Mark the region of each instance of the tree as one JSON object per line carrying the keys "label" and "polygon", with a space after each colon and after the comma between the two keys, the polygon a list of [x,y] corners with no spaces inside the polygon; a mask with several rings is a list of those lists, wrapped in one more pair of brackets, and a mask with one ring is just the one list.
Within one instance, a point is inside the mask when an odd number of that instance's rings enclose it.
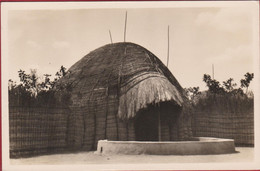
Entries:
{"label": "tree", "polygon": [[250,84],[250,83],[253,79],[254,78],[254,74],[252,73],[247,72],[244,76],[245,78],[240,80],[241,86],[241,88],[246,88],[246,94],[248,92],[248,88]]}
{"label": "tree", "polygon": [[227,92],[232,92],[235,88],[237,85],[236,83],[231,83],[233,82],[233,78],[229,78],[227,81],[223,81],[223,83],[224,87]]}
{"label": "tree", "polygon": [[48,91],[54,88],[58,80],[67,74],[67,69],[63,66],[61,66],[61,67],[57,73],[54,75],[56,76],[53,81],[50,79],[51,75],[49,74],[44,74],[44,79],[42,82],[39,76],[37,74],[37,70],[33,69],[32,68],[29,74],[28,74],[23,70],[20,69],[18,72],[18,75],[20,79],[20,83],[21,84],[17,85],[11,80],[9,80],[9,90],[13,89],[19,86],[25,90],[26,91],[31,92],[29,93],[33,96],[37,96],[38,94],[39,93],[43,91]]}
{"label": "tree", "polygon": [[17,83],[12,80],[10,78],[8,81],[8,90],[12,90],[13,89],[18,85],[15,84]]}
{"label": "tree", "polygon": [[192,100],[198,95],[202,93],[199,91],[199,87],[189,87],[187,90],[185,87],[185,91],[190,100]]}
{"label": "tree", "polygon": [[40,79],[42,78],[37,75],[37,70],[31,70],[29,74],[28,75],[25,71],[20,69],[18,72],[18,75],[20,79],[20,83],[18,85],[13,81],[10,79],[8,83],[9,97],[9,105],[13,105],[30,106],[36,105],[37,106],[47,106],[66,105],[70,103],[70,92],[67,85],[62,85],[61,84],[62,88],[56,86],[57,81],[61,78],[67,74],[66,68],[63,66],[61,66],[60,70],[56,73],[56,77],[52,81],[51,79],[51,75],[49,74],[44,74],[44,79]]}
{"label": "tree", "polygon": [[220,94],[225,92],[224,88],[220,85],[219,81],[216,80],[211,78],[211,76],[207,74],[204,74],[203,79],[203,80],[206,84],[209,89],[210,92],[214,94]]}
{"label": "tree", "polygon": [[26,74],[25,71],[24,71],[20,69],[18,72],[19,77],[21,82],[21,86],[23,86],[27,91],[31,92],[32,95],[36,96],[40,90],[39,84],[38,82],[39,78],[36,73],[37,73],[37,70],[33,69],[31,69],[30,74]]}
{"label": "tree", "polygon": [[55,74],[56,78],[56,80],[60,79],[60,78],[65,76],[67,73],[66,69],[67,70],[63,65],[62,65],[59,71]]}
{"label": "tree", "polygon": [[51,75],[49,74],[44,74],[44,80],[40,85],[43,91],[44,90],[46,91],[53,88],[54,84],[53,83],[50,79]]}

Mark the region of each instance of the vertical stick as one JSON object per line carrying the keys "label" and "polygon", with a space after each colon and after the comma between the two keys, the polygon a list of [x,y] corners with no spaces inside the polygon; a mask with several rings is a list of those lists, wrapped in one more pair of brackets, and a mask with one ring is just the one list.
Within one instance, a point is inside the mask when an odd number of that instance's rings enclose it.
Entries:
{"label": "vertical stick", "polygon": [[160,112],[160,108],[159,107],[160,107],[158,103],[158,111],[157,110],[158,114],[158,140],[161,141],[161,123]]}
{"label": "vertical stick", "polygon": [[167,66],[168,68],[169,58],[169,43],[170,45],[169,38],[169,24],[168,26],[168,43],[167,56]]}
{"label": "vertical stick", "polygon": [[214,64],[212,64],[212,77],[214,80]]}
{"label": "vertical stick", "polygon": [[124,43],[126,40],[126,33],[127,19],[127,12],[126,10],[125,18],[125,22],[124,35]]}
{"label": "vertical stick", "polygon": [[111,44],[113,44],[112,37],[110,30],[109,29],[110,41],[111,39]]}

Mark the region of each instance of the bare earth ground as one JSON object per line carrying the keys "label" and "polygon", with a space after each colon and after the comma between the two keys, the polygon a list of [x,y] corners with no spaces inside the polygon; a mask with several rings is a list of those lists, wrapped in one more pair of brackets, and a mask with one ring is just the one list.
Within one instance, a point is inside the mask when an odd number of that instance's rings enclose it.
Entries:
{"label": "bare earth ground", "polygon": [[212,155],[188,155],[184,156],[178,155],[123,155],[102,155],[94,154],[94,152],[84,152],[69,154],[59,154],[40,156],[28,158],[18,159],[11,159],[10,164],[34,165],[51,164],[57,165],[62,164],[116,164],[120,163],[125,164],[129,164],[152,163],[154,164],[159,163],[197,163],[220,162],[249,162],[253,161],[254,157],[254,148],[236,147],[237,153],[230,154]]}

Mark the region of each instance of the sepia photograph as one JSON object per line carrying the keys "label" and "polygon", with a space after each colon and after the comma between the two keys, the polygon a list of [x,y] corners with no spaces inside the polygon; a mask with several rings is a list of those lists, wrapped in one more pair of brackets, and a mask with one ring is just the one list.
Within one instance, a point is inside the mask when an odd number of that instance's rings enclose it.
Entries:
{"label": "sepia photograph", "polygon": [[2,146],[3,170],[70,170],[74,168],[88,170],[169,170],[182,169],[186,170],[209,169],[213,170],[244,169],[260,169],[259,131],[260,127],[259,104],[259,63],[259,1],[205,1],[161,2],[5,2],[1,4],[1,25],[2,121]]}

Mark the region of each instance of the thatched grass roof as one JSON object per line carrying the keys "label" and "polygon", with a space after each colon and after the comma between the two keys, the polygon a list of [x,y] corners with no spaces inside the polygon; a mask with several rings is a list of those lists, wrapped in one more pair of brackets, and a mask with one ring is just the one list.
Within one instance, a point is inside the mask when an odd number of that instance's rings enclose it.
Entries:
{"label": "thatched grass roof", "polygon": [[[156,56],[146,49],[136,44],[130,43],[117,43],[113,44],[109,44],[99,48],[91,52],[76,63],[70,68],[68,74],[60,80],[59,85],[69,85],[71,89],[73,105],[80,106],[85,106],[94,98],[93,94],[99,93],[100,97],[109,96],[115,96],[119,98],[118,111],[118,116],[121,118],[129,118],[134,117],[137,111],[147,106],[147,104],[168,101],[172,101],[177,105],[181,106],[185,98],[184,91],[178,82],[168,69]],[[105,103],[104,106],[99,107],[105,107]]]}
{"label": "thatched grass roof", "polygon": [[183,99],[181,94],[174,85],[170,83],[170,82],[165,76],[158,73],[151,73],[147,72],[146,74],[138,78],[140,82],[132,87],[121,95],[120,97],[118,114],[120,118],[132,118],[136,115],[139,110],[145,108],[150,104],[156,104],[161,102],[170,101],[171,101],[177,105],[182,106],[183,102]]}

